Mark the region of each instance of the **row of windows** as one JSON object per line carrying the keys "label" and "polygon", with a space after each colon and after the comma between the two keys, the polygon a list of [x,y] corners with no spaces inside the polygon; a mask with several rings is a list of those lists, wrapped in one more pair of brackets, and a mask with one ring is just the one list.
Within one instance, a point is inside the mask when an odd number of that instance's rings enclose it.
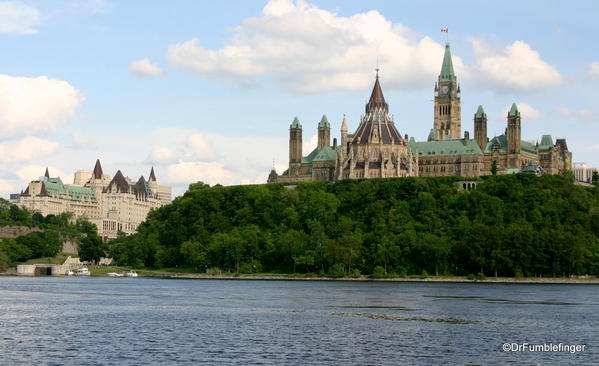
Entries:
{"label": "row of windows", "polygon": [[479,171],[480,169],[479,164],[465,164],[457,167],[451,166],[443,166],[437,167],[439,166],[427,167],[419,167],[419,172],[431,172],[435,173],[438,172],[442,173],[447,172],[454,172],[459,173],[463,168],[463,171]]}

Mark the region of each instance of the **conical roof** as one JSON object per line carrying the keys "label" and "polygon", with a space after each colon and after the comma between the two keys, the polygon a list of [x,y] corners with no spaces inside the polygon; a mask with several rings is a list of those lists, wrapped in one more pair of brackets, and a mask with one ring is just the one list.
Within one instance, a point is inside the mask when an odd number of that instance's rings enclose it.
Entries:
{"label": "conical roof", "polygon": [[344,114],[341,127],[341,131],[348,131],[348,127],[347,124],[345,114]]}
{"label": "conical roof", "polygon": [[154,171],[154,169],[152,166],[151,171],[149,176],[149,180],[147,181],[154,181],[155,183],[156,179]]}
{"label": "conical roof", "polygon": [[292,124],[291,123],[290,128],[297,128],[301,129],[302,127],[298,118],[299,117],[294,117]]}
{"label": "conical roof", "polygon": [[485,113],[482,105],[479,105],[475,115],[476,118],[484,117],[486,115]]}
{"label": "conical roof", "polygon": [[326,127],[330,126],[330,125],[326,116],[327,115],[323,115],[320,122],[319,122],[318,126],[321,127]]}
{"label": "conical roof", "polygon": [[450,49],[449,43],[447,43],[445,47],[445,51],[442,66],[441,72],[439,76],[439,81],[446,82],[454,81],[455,76]]}
{"label": "conical roof", "polygon": [[48,167],[46,167],[45,174],[43,175],[47,178],[50,178]]}
{"label": "conical roof", "polygon": [[366,112],[367,114],[372,110],[380,108],[384,109],[384,111],[388,113],[388,105],[385,100],[379,80],[378,73],[377,73],[375,83],[368,103],[366,106]]}
{"label": "conical roof", "polygon": [[97,159],[93,171],[93,177],[96,179],[102,179],[103,173],[101,165],[99,159]]}
{"label": "conical roof", "polygon": [[435,139],[435,133],[434,129],[431,129],[429,133],[427,141],[434,141]]}
{"label": "conical roof", "polygon": [[520,115],[520,111],[519,113],[516,103],[513,103],[510,110],[508,114],[508,116],[518,116]]}

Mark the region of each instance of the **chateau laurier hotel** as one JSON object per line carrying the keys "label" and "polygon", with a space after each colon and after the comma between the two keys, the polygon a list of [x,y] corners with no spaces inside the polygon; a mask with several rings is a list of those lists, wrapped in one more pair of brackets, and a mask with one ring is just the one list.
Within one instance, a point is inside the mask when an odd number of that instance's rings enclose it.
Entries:
{"label": "chateau laurier hotel", "polygon": [[114,177],[104,174],[99,160],[97,160],[93,171],[76,171],[73,184],[64,184],[59,177],[51,178],[47,168],[44,176],[37,180],[32,181],[24,191],[19,194],[11,195],[11,202],[18,205],[40,213],[45,216],[51,214],[59,214],[65,212],[71,212],[75,218],[84,217],[88,219],[97,226],[99,236],[104,239],[115,238],[119,231],[128,234],[134,233],[140,223],[144,221],[149,211],[169,203],[171,199],[171,188],[158,185],[153,167],[147,180],[142,176],[135,183],[124,176],[119,169]]}
{"label": "chateau laurier hotel", "polygon": [[357,129],[353,134],[349,134],[346,119],[342,120],[340,145],[335,139],[330,144],[330,125],[325,115],[318,125],[318,143],[316,148],[305,157],[302,152],[302,126],[296,117],[290,127],[289,154],[289,168],[279,176],[273,168],[267,182],[289,183],[320,180],[336,180],[352,178],[399,177],[412,176],[452,176],[475,177],[491,174],[494,165],[498,174],[504,174],[525,171],[553,174],[572,169],[572,155],[564,138],[555,140],[549,135],[543,135],[540,142],[531,142],[521,139],[521,116],[516,104],[512,104],[507,116],[507,126],[504,134],[489,139],[487,128],[487,115],[480,105],[474,115],[474,135],[472,139],[467,131],[462,137],[461,106],[461,91],[454,72],[449,45],[446,45],[440,74],[434,88],[434,123],[427,140],[421,142],[407,136],[401,136],[390,114],[377,75],[371,95]]}

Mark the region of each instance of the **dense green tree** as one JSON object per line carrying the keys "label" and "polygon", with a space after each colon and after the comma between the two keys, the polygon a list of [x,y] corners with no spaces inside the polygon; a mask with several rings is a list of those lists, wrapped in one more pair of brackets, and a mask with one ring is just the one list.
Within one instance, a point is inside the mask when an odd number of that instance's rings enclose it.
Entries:
{"label": "dense green tree", "polygon": [[[570,173],[537,177],[531,174],[495,175],[479,178],[477,190],[459,191],[454,183],[462,178],[455,177],[348,180],[336,182],[306,182],[291,190],[278,184],[226,187],[210,187],[202,183],[193,184],[187,192],[172,203],[151,212],[136,234],[111,240],[109,252],[118,263],[146,267],[183,266],[200,271],[216,267],[228,272],[254,272],[259,270],[288,273],[314,272],[331,275],[361,273],[370,275],[376,271],[384,276],[388,273],[482,274],[499,276],[526,275],[565,275],[598,272],[599,189],[575,186]],[[9,217],[0,210],[0,219]]]}
{"label": "dense green tree", "polygon": [[39,232],[33,232],[16,238],[16,242],[27,247],[31,252],[31,257],[33,258],[52,257],[58,254],[62,250],[63,241],[58,232],[51,230],[47,230]]}
{"label": "dense green tree", "polygon": [[79,256],[82,261],[87,261],[95,263],[98,263],[102,257],[106,257],[107,245],[102,240],[102,239],[93,233],[91,233],[82,238],[79,247]]}

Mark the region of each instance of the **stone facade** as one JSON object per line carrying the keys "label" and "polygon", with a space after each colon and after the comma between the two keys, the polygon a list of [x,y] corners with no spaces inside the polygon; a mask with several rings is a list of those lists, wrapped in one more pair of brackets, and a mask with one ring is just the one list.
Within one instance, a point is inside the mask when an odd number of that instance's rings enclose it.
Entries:
{"label": "stone facade", "polygon": [[515,173],[522,171],[547,174],[555,174],[572,169],[572,154],[568,149],[566,139],[558,139],[554,142],[550,135],[542,135],[541,142],[521,140],[522,120],[516,104],[512,104],[507,116],[505,133],[490,139],[487,132],[487,115],[481,105],[474,115],[474,139],[466,130],[462,137],[461,110],[461,91],[453,67],[449,43],[445,48],[441,71],[434,88],[434,113],[433,126],[426,141],[418,141],[406,135],[402,138],[396,127],[383,95],[378,76],[378,72],[365,115],[361,117],[357,130],[352,134],[348,133],[347,123],[344,116],[341,128],[341,145],[337,145],[335,138],[330,146],[330,126],[325,115],[318,126],[318,145],[308,156],[302,156],[302,127],[296,116],[290,127],[289,158],[289,168],[280,175],[273,169],[268,178],[268,182],[293,183],[304,181],[388,177],[421,176],[452,176],[477,177],[482,175]]}
{"label": "stone facade", "polygon": [[11,202],[25,208],[39,212],[45,216],[51,214],[55,215],[65,212],[71,212],[75,218],[81,217],[86,218],[96,225],[98,230],[98,235],[104,239],[115,238],[119,231],[131,235],[145,219],[150,210],[171,202],[171,188],[158,185],[153,168],[147,181],[142,175],[136,183],[122,175],[120,170],[112,177],[103,173],[99,159],[92,172],[80,171],[75,174],[74,184],[64,184],[59,177],[51,178],[47,169],[45,175],[39,179],[32,181],[24,191],[16,195],[11,195]]}
{"label": "stone facade", "polygon": [[599,174],[599,168],[595,168],[589,167],[584,163],[574,163],[574,167],[575,181],[583,183],[592,183],[593,173]]}
{"label": "stone facade", "polygon": [[268,182],[293,183],[304,181],[316,181],[361,178],[390,177],[401,177],[417,175],[418,167],[418,158],[414,156],[408,146],[407,136],[402,137],[396,127],[383,94],[377,74],[371,97],[365,108],[365,114],[361,117],[359,126],[353,134],[348,133],[347,123],[344,116],[341,129],[341,144],[337,145],[337,140],[333,138],[333,144],[330,143],[330,124],[324,115],[318,125],[318,143],[316,149],[306,156],[302,156],[302,127],[296,116],[290,127],[289,158],[289,167],[283,174],[279,175],[273,170],[269,176]]}

